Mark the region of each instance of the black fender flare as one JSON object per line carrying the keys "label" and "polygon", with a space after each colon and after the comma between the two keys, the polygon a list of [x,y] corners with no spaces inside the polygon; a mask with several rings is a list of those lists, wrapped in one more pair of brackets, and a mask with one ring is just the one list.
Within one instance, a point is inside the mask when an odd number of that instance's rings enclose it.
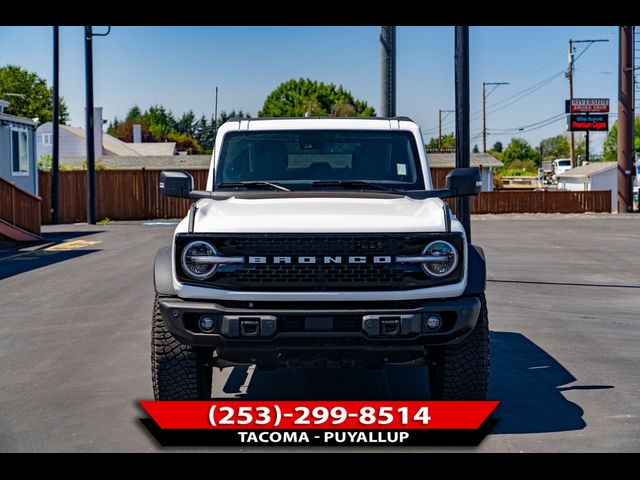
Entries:
{"label": "black fender flare", "polygon": [[173,287],[172,270],[172,247],[163,247],[158,250],[155,256],[154,265],[154,287],[156,294],[163,295],[168,295],[175,296],[176,293]]}
{"label": "black fender flare", "polygon": [[481,295],[486,290],[486,262],[484,252],[482,248],[472,244],[468,244],[467,285],[463,295]]}

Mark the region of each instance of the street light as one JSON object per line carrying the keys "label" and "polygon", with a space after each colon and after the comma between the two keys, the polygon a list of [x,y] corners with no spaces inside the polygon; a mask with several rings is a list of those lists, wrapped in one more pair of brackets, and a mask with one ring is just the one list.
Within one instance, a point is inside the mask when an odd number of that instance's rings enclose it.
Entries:
{"label": "street light", "polygon": [[106,36],[110,33],[111,27],[109,26],[106,33],[94,33],[91,26],[84,26],[85,51],[86,103],[86,132],[87,162],[87,224],[96,224],[96,191],[95,168],[94,124],[93,74],[93,66],[92,43],[93,37],[100,36]]}

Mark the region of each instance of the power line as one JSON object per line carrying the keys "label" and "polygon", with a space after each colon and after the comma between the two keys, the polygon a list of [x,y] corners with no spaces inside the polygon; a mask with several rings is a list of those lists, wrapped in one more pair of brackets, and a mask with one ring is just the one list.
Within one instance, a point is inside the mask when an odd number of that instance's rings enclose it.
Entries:
{"label": "power line", "polygon": [[[510,106],[531,95],[549,84],[554,80],[568,73],[563,69],[538,82],[523,89],[501,100],[486,106],[486,114],[498,112]],[[482,109],[473,112],[471,115],[471,120],[477,120],[481,118],[482,113]],[[592,43],[589,43],[573,60],[574,64],[586,51]],[[440,129],[446,129],[454,126],[455,122],[443,122]],[[432,134],[437,132],[439,128],[435,127],[429,129],[423,130],[423,134]],[[577,40],[572,43],[580,43],[595,42],[589,40]],[[559,56],[556,53],[552,58]],[[608,41],[606,40],[594,40],[597,41]],[[490,93],[496,89],[494,87]]]}
{"label": "power line", "polygon": [[[565,73],[563,69],[562,71],[557,72],[537,83],[517,92],[506,98],[487,106],[487,113],[493,113],[502,110],[542,88],[558,77]],[[475,120],[479,119],[482,113],[481,109],[471,113],[471,119]],[[438,128],[432,128],[424,131],[423,133],[435,133]],[[443,123],[442,127],[447,128],[451,127],[455,124],[453,122],[449,123]],[[510,102],[505,105],[503,104],[506,102]]]}
{"label": "power line", "polygon": [[499,129],[501,128],[489,129],[490,133],[494,133],[498,132],[503,133],[516,133],[526,131],[530,131],[534,129],[534,127],[543,126],[553,123],[565,118],[567,114],[563,112],[533,123],[525,125],[519,127],[507,128]]}

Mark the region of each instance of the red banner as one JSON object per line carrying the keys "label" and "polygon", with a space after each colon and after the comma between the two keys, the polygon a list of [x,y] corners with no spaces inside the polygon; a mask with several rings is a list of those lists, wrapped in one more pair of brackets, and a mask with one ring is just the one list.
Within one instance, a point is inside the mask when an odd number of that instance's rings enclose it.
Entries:
{"label": "red banner", "polygon": [[161,429],[199,429],[252,430],[256,429],[299,430],[320,429],[324,430],[415,429],[478,429],[498,405],[498,401],[224,401],[141,401],[140,404]]}

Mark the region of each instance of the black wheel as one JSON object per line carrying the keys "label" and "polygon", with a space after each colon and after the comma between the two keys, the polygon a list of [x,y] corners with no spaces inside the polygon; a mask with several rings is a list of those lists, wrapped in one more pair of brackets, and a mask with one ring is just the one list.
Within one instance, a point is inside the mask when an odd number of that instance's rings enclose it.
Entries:
{"label": "black wheel", "polygon": [[482,400],[486,398],[489,376],[489,337],[488,314],[484,294],[481,298],[482,305],[478,320],[474,329],[461,343],[440,347],[436,347],[429,350],[430,361],[429,366],[429,383],[432,399],[441,400]]}
{"label": "black wheel", "polygon": [[152,317],[151,350],[152,376],[154,395],[155,400],[202,400],[211,398],[212,378],[212,349],[191,347],[178,342],[166,328],[159,309],[158,296],[156,295]]}

